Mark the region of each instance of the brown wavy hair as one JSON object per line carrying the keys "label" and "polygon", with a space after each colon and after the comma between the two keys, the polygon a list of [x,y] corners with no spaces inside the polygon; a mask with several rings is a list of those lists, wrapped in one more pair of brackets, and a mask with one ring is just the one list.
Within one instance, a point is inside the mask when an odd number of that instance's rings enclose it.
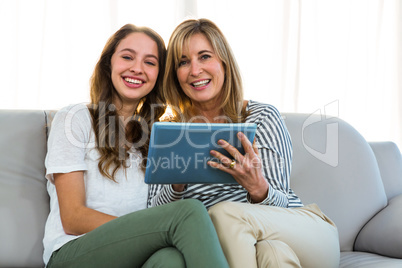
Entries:
{"label": "brown wavy hair", "polygon": [[[127,24],[122,27],[114,34],[109,38],[96,65],[90,81],[90,94],[91,102],[88,107],[92,118],[92,126],[95,133],[96,143],[96,147],[100,154],[98,166],[100,173],[111,180],[115,181],[115,175],[119,168],[128,168],[127,162],[129,155],[127,151],[132,147],[136,148],[142,154],[141,167],[145,171],[146,160],[149,143],[149,136],[152,124],[160,118],[165,110],[164,100],[161,94],[162,80],[165,68],[166,46],[161,36],[150,28],[146,27],[138,27],[131,24]],[[111,58],[120,42],[128,35],[136,32],[140,32],[145,34],[156,42],[158,49],[159,73],[154,87],[151,92],[140,100],[137,109],[129,120],[126,126],[117,113],[112,101],[115,98],[121,98],[114,87],[111,77]]]}
{"label": "brown wavy hair", "polygon": [[221,92],[222,98],[222,102],[219,108],[223,109],[224,114],[232,123],[244,122],[247,114],[243,106],[243,89],[240,71],[233,53],[229,44],[220,29],[211,21],[207,19],[190,19],[184,21],[175,28],[170,38],[167,53],[166,67],[163,86],[163,94],[168,103],[172,107],[173,121],[189,121],[194,114],[192,114],[192,101],[182,90],[177,77],[177,70],[183,54],[183,47],[188,44],[191,37],[196,34],[203,34],[211,44],[216,54],[222,62],[225,72],[225,77]]}

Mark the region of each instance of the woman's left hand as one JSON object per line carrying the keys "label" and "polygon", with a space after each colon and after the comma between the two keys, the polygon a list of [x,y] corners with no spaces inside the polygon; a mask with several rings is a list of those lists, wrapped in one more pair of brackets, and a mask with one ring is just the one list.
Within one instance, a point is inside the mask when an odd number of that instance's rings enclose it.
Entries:
{"label": "woman's left hand", "polygon": [[237,135],[243,146],[245,154],[243,155],[234,147],[224,140],[219,140],[218,144],[224,148],[233,158],[233,160],[214,150],[210,151],[211,155],[220,160],[220,163],[209,161],[208,163],[211,167],[219,169],[232,175],[237,182],[247,190],[253,202],[258,203],[262,201],[267,197],[269,185],[262,173],[261,159],[258,154],[258,150],[255,145],[255,140],[253,145],[241,131]]}

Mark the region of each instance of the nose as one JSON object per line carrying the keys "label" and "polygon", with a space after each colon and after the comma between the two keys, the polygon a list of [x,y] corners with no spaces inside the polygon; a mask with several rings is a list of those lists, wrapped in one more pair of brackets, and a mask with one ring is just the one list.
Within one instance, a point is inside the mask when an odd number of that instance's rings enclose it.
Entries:
{"label": "nose", "polygon": [[199,76],[202,72],[202,66],[197,62],[191,62],[191,75],[195,77]]}
{"label": "nose", "polygon": [[137,60],[133,60],[133,64],[131,65],[129,70],[134,73],[139,74],[143,72],[143,69],[141,61]]}

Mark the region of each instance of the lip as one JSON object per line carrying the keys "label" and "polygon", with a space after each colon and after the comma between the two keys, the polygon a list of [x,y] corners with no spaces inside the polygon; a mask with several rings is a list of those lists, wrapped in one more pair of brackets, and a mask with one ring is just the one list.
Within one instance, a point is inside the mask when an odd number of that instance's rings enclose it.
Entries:
{"label": "lip", "polygon": [[[139,88],[141,87],[146,83],[144,79],[138,77],[128,76],[122,76],[123,83],[128,87],[131,88]],[[125,80],[128,78],[133,80],[137,80],[143,82],[140,84],[134,83],[130,83],[127,81]]]}
{"label": "lip", "polygon": [[[206,89],[210,84],[212,80],[211,79],[203,78],[205,79],[200,79],[193,81],[190,83],[189,84],[192,89],[199,91]],[[206,80],[208,80],[208,83],[203,86],[196,87],[192,85],[195,83],[201,82]]]}

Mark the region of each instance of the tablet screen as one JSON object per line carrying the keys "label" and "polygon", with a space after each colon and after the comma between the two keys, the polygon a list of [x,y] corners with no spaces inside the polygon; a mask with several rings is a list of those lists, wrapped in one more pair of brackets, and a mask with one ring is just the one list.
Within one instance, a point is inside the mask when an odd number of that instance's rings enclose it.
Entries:
{"label": "tablet screen", "polygon": [[153,124],[146,167],[145,182],[151,184],[173,184],[224,183],[237,183],[230,174],[211,167],[206,163],[209,161],[219,161],[210,155],[210,150],[216,150],[229,157],[232,158],[226,151],[217,144],[218,139],[224,139],[239,150],[240,153],[244,154],[244,150],[239,139],[237,137],[237,132],[243,132],[250,141],[253,142],[257,125],[250,123],[185,123],[157,122]]}

